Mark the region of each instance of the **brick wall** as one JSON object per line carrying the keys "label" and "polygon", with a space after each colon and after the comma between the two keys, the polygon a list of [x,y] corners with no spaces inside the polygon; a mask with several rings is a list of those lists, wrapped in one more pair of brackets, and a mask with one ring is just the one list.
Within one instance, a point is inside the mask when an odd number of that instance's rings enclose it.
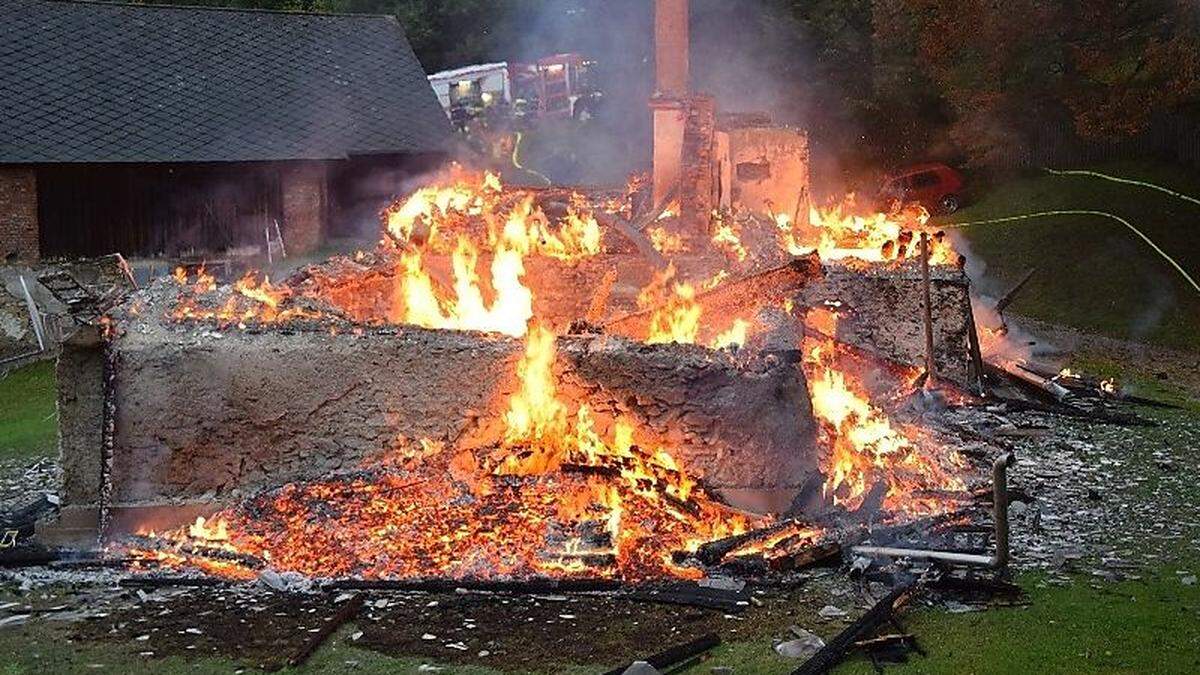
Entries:
{"label": "brick wall", "polygon": [[15,252],[21,260],[36,260],[39,256],[39,245],[37,180],[35,171],[30,168],[0,166],[0,257],[6,257]]}
{"label": "brick wall", "polygon": [[284,222],[283,233],[288,255],[302,255],[313,252],[325,241],[327,226],[327,173],[323,164],[301,163],[283,168],[281,172],[282,204]]}

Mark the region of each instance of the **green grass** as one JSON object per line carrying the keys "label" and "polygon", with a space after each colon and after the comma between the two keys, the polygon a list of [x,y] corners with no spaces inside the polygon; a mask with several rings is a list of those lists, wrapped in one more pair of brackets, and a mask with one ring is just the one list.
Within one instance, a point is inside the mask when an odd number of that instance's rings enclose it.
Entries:
{"label": "green grass", "polygon": [[[972,257],[986,263],[986,276],[995,280],[995,293],[1003,292],[1035,266],[1039,272],[1013,305],[1010,311],[1039,319],[1124,339],[1141,340],[1169,347],[1200,351],[1200,296],[1181,276],[1130,231],[1111,219],[1085,216],[1056,216],[1012,223],[974,226],[961,230],[970,245]],[[1200,207],[1153,190],[1086,177],[1061,177],[1039,171],[992,184],[975,183],[976,202],[947,221],[959,223],[1053,210],[1091,210],[1108,212],[1131,221],[1182,265],[1192,277],[1200,278]],[[1157,183],[1189,195],[1200,196],[1200,173],[1182,168],[1141,163],[1119,163],[1086,168],[1126,178]]]}
{"label": "green grass", "polygon": [[54,362],[42,361],[10,372],[0,378],[0,458],[29,459],[53,455],[57,442],[57,431]]}
{"label": "green grass", "polygon": [[[906,664],[886,667],[888,673],[1159,673],[1200,673],[1200,585],[1184,586],[1171,568],[1150,579],[1092,586],[1083,578],[1066,587],[1040,584],[1037,575],[1020,579],[1032,603],[1029,607],[991,609],[986,612],[959,614],[924,608],[908,612],[903,619],[906,629],[916,635],[929,656],[912,655]],[[731,666],[737,672],[785,675],[800,664],[774,655],[767,637],[759,641],[726,643],[707,661],[686,672],[692,675],[708,673],[713,666]],[[867,658],[857,655],[834,671],[849,675],[875,673]],[[841,625],[817,629],[831,632]]]}
{"label": "green grass", "polygon": [[[1033,605],[1025,608],[994,609],[986,612],[957,615],[922,609],[907,616],[906,627],[920,637],[928,658],[915,657],[888,673],[1200,673],[1200,586],[1185,586],[1170,569],[1155,578],[1093,587],[1080,580],[1071,586],[1037,588],[1032,578],[1024,581]],[[841,667],[839,673],[874,673],[872,666],[862,658]]]}
{"label": "green grass", "polygon": [[[1029,607],[991,609],[981,613],[951,614],[922,607],[904,614],[905,627],[919,638],[929,656],[912,655],[908,663],[887,668],[894,673],[1200,673],[1200,585],[1183,586],[1175,569],[1197,572],[1197,565],[1170,566],[1143,580],[1093,584],[1083,577],[1066,587],[1043,584],[1039,575],[1026,575],[1018,581],[1028,591]],[[189,673],[228,673],[246,665],[228,657],[207,656],[155,658],[138,656],[145,643],[117,644],[69,641],[70,625],[52,621],[40,621],[0,632],[0,675],[46,672],[63,673],[124,672]],[[282,672],[325,673],[415,673],[428,659],[395,658],[354,646],[347,637],[355,629],[348,625],[326,643],[305,667]],[[732,641],[727,641],[703,662],[684,672],[690,675],[706,675],[715,666],[729,666],[739,673],[786,674],[800,664],[774,654],[770,634]],[[874,673],[866,659],[856,655],[834,672],[849,675]],[[456,675],[490,675],[499,671],[479,667],[443,666],[441,672]],[[813,627],[827,636],[841,629],[842,623]],[[598,672],[600,668],[580,666],[554,672]]]}

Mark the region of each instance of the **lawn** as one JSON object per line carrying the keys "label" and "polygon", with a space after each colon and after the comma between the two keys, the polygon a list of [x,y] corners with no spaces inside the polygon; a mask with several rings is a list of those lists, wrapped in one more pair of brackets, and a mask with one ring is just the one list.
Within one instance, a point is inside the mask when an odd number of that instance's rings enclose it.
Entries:
{"label": "lawn", "polygon": [[52,455],[57,443],[57,430],[54,361],[43,361],[0,375],[0,459],[14,458],[23,460]]}
{"label": "lawn", "polygon": [[[980,613],[954,614],[923,608],[908,612],[903,619],[906,628],[917,636],[929,657],[912,656],[907,664],[888,667],[886,672],[902,675],[906,673],[1200,673],[1200,585],[1184,586],[1172,568],[1142,580],[1090,585],[1086,579],[1079,579],[1069,586],[1048,586],[1035,574],[1019,579],[1032,604],[1027,607],[993,609]],[[733,666],[735,671],[784,675],[798,666],[763,649],[763,643],[734,642],[720,647],[709,661],[686,672],[698,675],[717,665]],[[874,668],[864,657],[855,657],[834,671],[843,674],[874,673]]]}
{"label": "lawn", "polygon": [[[1010,310],[1031,317],[1123,339],[1140,340],[1174,348],[1200,351],[1200,294],[1134,233],[1112,219],[1094,216],[1053,216],[1009,223],[973,225],[960,230],[967,240],[970,258],[985,265],[992,295],[999,295],[1034,267],[1039,271],[1021,294]],[[1150,189],[1081,176],[1055,176],[1043,171],[982,185],[975,181],[976,201],[946,222],[964,223],[1053,210],[1090,210],[1108,212],[1128,220],[1167,252],[1192,276],[1200,279],[1200,206]],[[1200,196],[1200,172],[1179,167],[1138,163],[1119,163],[1084,168],[1120,177],[1153,182],[1189,195]]]}
{"label": "lawn", "polygon": [[[905,628],[918,636],[929,657],[912,656],[908,663],[887,668],[889,673],[1200,673],[1200,585],[1184,585],[1172,565],[1154,576],[1117,583],[1101,583],[1078,577],[1070,586],[1047,585],[1039,575],[1026,575],[1018,581],[1029,592],[1029,607],[992,609],[981,613],[957,614],[922,608],[904,614]],[[185,658],[149,659],[138,654],[143,645],[70,641],[71,627],[63,622],[41,621],[0,631],[0,674],[43,672],[78,673],[98,672],[130,672],[147,668],[164,673],[230,673],[243,666],[235,660],[213,655]],[[349,636],[356,628],[348,625],[324,646],[306,667],[287,672],[330,673],[351,671],[362,673],[419,672],[428,659],[395,658],[352,646]],[[689,675],[705,675],[718,666],[732,667],[736,673],[787,674],[800,664],[773,654],[769,634],[751,640],[727,642],[712,653],[709,659],[683,672]],[[873,673],[872,664],[857,656],[834,671],[847,674]],[[499,672],[479,667],[443,666],[438,672],[457,675],[484,675]],[[555,669],[555,672],[600,672],[601,666]],[[833,633],[840,625],[828,624],[822,632]]]}

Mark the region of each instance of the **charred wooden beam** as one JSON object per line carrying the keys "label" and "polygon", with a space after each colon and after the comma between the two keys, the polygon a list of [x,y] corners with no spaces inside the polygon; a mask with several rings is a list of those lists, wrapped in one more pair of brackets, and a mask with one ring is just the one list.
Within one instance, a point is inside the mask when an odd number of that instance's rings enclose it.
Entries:
{"label": "charred wooden beam", "polygon": [[728,613],[742,612],[748,607],[750,595],[746,588],[738,591],[701,586],[690,581],[670,584],[640,587],[629,594],[629,599],[640,602],[644,602],[676,605],[716,610]]}
{"label": "charred wooden beam", "polygon": [[[693,660],[720,645],[720,638],[715,634],[708,634],[683,644],[675,646],[645,658],[636,660],[645,662],[661,672]],[[619,675],[631,667],[632,661],[612,670],[607,671],[606,675]]]}
{"label": "charred wooden beam", "polygon": [[980,342],[978,329],[973,307],[969,306],[967,310],[967,328],[968,348],[971,361],[970,384],[977,396],[988,396],[988,391],[986,386],[985,371],[982,354],[982,347]]}
{"label": "charred wooden beam", "polygon": [[797,552],[769,558],[768,563],[772,570],[784,572],[799,570],[833,562],[834,560],[841,561],[842,549],[841,545],[835,542],[829,542],[801,550]]}
{"label": "charred wooden beam", "polygon": [[[754,316],[764,308],[781,306],[785,300],[793,297],[808,284],[822,277],[824,271],[816,254],[795,259],[784,265],[723,283],[715,289],[697,295],[696,301],[707,314],[718,316]],[[606,323],[606,331],[611,333],[642,338],[648,333],[650,320],[654,309],[632,313]]]}
{"label": "charred wooden beam", "polygon": [[16,531],[18,537],[28,537],[33,535],[36,522],[58,511],[58,503],[48,495],[42,493],[34,500],[24,505],[6,513],[0,514],[0,532]]}
{"label": "charred wooden beam", "polygon": [[994,358],[987,361],[987,365],[997,372],[1027,389],[1049,398],[1058,403],[1063,403],[1070,398],[1071,392],[1055,381],[1037,374],[1024,367],[1020,363],[1004,358]]}
{"label": "charred wooden beam", "polygon": [[831,640],[799,668],[793,671],[793,675],[816,675],[828,673],[845,658],[856,643],[876,630],[907,605],[920,589],[919,581],[913,580],[897,586],[863,615]]}
{"label": "charred wooden beam", "polygon": [[859,649],[868,650],[884,649],[900,645],[908,646],[916,637],[911,634],[889,634],[870,639],[860,640],[854,643],[854,647]]}
{"label": "charred wooden beam", "polygon": [[61,550],[48,548],[39,544],[29,543],[0,549],[0,568],[36,567],[49,564],[61,559],[63,554]]}
{"label": "charred wooden beam", "polygon": [[733,551],[754,542],[759,541],[795,525],[797,521],[788,519],[758,529],[706,543],[700,546],[692,557],[707,565],[714,565],[718,563]]}
{"label": "charred wooden beam", "polygon": [[349,579],[332,581],[324,586],[329,590],[362,591],[372,590],[377,591],[426,592],[432,593],[453,592],[459,589],[471,591],[518,594],[561,593],[587,593],[619,590],[622,586],[621,581],[610,579],[561,579],[538,578],[532,579],[507,581],[495,580],[416,579],[378,580],[363,580]]}
{"label": "charred wooden beam", "polygon": [[1004,312],[1033,278],[1038,270],[1036,267],[1029,270],[1023,278],[996,303],[995,310],[998,314],[1003,314]]}
{"label": "charred wooden beam", "polygon": [[928,233],[922,232],[920,238],[922,282],[922,307],[925,341],[926,374],[929,384],[937,383],[936,356],[934,350],[934,330],[932,308],[931,276],[930,267],[930,242]]}

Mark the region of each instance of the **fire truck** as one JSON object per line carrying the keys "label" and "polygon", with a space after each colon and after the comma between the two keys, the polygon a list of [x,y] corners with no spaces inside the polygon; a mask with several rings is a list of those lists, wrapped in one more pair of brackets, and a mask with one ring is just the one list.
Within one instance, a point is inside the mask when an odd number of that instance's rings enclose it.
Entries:
{"label": "fire truck", "polygon": [[593,83],[591,71],[594,64],[580,54],[569,53],[544,57],[533,64],[503,62],[470,66],[429,75],[429,80],[448,116],[460,125],[479,116],[493,114],[510,115],[523,119],[586,119],[595,114],[602,95]]}

